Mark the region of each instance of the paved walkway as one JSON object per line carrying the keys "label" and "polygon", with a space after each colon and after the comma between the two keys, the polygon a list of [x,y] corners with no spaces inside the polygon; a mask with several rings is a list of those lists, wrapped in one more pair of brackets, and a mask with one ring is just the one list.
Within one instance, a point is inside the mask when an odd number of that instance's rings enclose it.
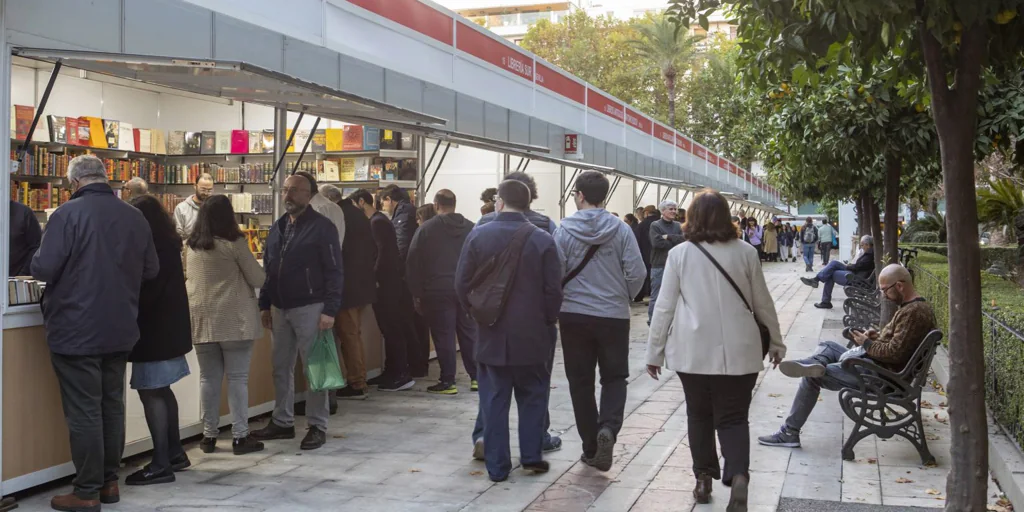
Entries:
{"label": "paved walkway", "polygon": [[[646,309],[633,309],[627,415],[619,437],[612,470],[602,474],[578,462],[582,447],[576,431],[561,352],[557,352],[551,391],[552,429],[563,433],[563,450],[546,455],[552,470],[545,475],[529,475],[516,468],[507,483],[491,484],[482,463],[472,461],[470,436],[477,409],[477,397],[468,391],[468,376],[460,374],[458,396],[437,396],[424,392],[430,382],[420,381],[412,392],[392,394],[375,392],[365,402],[342,402],[339,414],[331,418],[327,446],[313,452],[298,451],[298,440],[269,442],[266,452],[237,457],[230,454],[229,432],[223,435],[216,454],[204,455],[193,442],[187,447],[194,467],[179,474],[176,483],[138,488],[122,486],[122,502],[103,509],[121,511],[360,511],[639,511],[723,511],[729,492],[716,481],[712,505],[694,506],[691,492],[694,482],[686,436],[686,414],[681,385],[673,375],[654,382],[645,373]],[[818,510],[921,510],[902,507],[942,508],[949,460],[949,436],[944,396],[934,389],[926,393],[925,428],[939,467],[924,468],[909,441],[867,439],[858,444],[855,461],[842,462],[839,451],[850,424],[841,411],[834,393],[824,393],[802,435],[803,449],[790,450],[752,445],[751,512]],[[818,295],[798,281],[803,264],[766,264],[766,277],[776,303],[791,358],[811,352],[819,339],[839,339],[842,309],[825,312],[812,307]],[[751,409],[751,437],[774,432],[787,412],[797,383],[770,369],[761,375]],[[57,489],[50,488],[20,499],[22,511],[49,510],[48,500]],[[130,461],[124,476],[148,460],[143,457]],[[827,508],[810,500],[832,501]],[[990,484],[995,504],[996,485]],[[513,430],[513,455],[517,452]]]}

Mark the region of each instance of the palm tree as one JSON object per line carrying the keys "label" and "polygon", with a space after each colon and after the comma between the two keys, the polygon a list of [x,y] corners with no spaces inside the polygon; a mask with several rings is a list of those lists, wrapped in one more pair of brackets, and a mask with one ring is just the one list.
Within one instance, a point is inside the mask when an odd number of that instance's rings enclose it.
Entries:
{"label": "palm tree", "polygon": [[664,81],[668,99],[669,124],[672,128],[676,127],[675,119],[676,81],[680,74],[689,66],[695,55],[695,43],[701,40],[701,36],[689,36],[685,29],[678,29],[676,25],[664,15],[650,18],[637,23],[636,28],[639,38],[629,41],[648,68],[658,69]]}
{"label": "palm tree", "polygon": [[978,188],[977,196],[978,220],[988,229],[1002,229],[1010,241],[1016,240],[1015,223],[1015,218],[1024,208],[1024,191],[1010,179],[991,180],[988,188]]}

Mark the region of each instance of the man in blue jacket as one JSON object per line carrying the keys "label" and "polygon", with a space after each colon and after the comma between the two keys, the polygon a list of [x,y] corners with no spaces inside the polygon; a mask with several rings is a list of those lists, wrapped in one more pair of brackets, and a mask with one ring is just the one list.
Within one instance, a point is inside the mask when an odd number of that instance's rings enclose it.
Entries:
{"label": "man in blue jacket", "polygon": [[[267,277],[258,299],[264,328],[272,329],[273,341],[272,357],[276,402],[271,420],[266,427],[250,433],[256,440],[294,439],[294,371],[298,355],[306,365],[308,353],[319,332],[334,327],[334,313],[340,310],[343,291],[342,255],[337,228],[332,222],[309,207],[312,196],[311,182],[303,176],[290,176],[285,181],[282,191],[286,212],[271,228],[264,253],[264,264]],[[329,405],[327,391],[315,392],[307,391],[305,407],[309,430],[299,446],[304,450],[315,449],[325,444]]]}
{"label": "man in blue jacket", "polygon": [[[601,471],[608,471],[611,467],[615,439],[622,426],[627,393],[630,317],[630,303],[643,285],[646,275],[646,267],[632,231],[603,207],[609,190],[609,180],[599,172],[586,171],[576,179],[574,198],[578,211],[562,221],[554,236],[567,274],[559,325],[561,329],[564,361],[578,431],[583,442],[583,462]],[[595,365],[601,372],[601,406],[599,412],[595,397]]]}
{"label": "man in blue jacket", "polygon": [[[542,458],[542,439],[550,380],[548,365],[554,342],[549,329],[555,324],[562,299],[561,285],[562,271],[554,239],[532,226],[521,253],[515,273],[508,285],[507,298],[500,316],[492,325],[480,325],[477,355],[481,407],[486,417],[484,440],[487,470],[492,481],[504,481],[512,470],[508,425],[511,396],[515,392],[519,415],[520,456],[523,469],[545,473],[550,466]],[[471,283],[477,271],[485,262],[507,250],[514,234],[528,221],[523,212],[528,209],[531,197],[528,187],[519,181],[507,180],[498,186],[497,215],[493,222],[471,231],[465,242],[456,273],[455,286],[458,299],[466,311],[470,310],[468,297]]]}
{"label": "man in blue jacket", "polygon": [[[472,439],[474,443],[473,457],[478,460],[484,460],[483,438],[485,427],[485,417],[481,408],[478,414],[472,434]],[[529,222],[550,234],[554,234],[556,227],[555,223],[548,217],[538,212],[534,211],[528,207],[523,213]],[[562,442],[559,436],[550,434],[550,415],[545,411],[543,441],[543,452],[549,452],[561,450]],[[536,183],[533,177],[525,172],[514,172],[506,175],[505,180],[518,181],[526,185],[530,192],[530,204],[538,198]],[[548,365],[549,374],[553,367],[555,345],[557,341],[557,326],[551,325],[550,332],[552,340],[552,350]],[[477,222],[476,227],[483,226],[494,220],[499,213],[493,212],[483,215]]]}
{"label": "man in blue jacket", "polygon": [[116,197],[108,183],[104,163],[95,156],[83,155],[73,159],[68,166],[68,180],[74,192],[70,201],[58,208],[50,218],[38,250],[31,261],[32,276],[48,283],[41,304],[52,362],[59,384],[64,411],[69,430],[72,460],[76,469],[73,493],[54,497],[50,505],[56,510],[99,510],[101,503],[116,503],[119,498],[117,475],[124,445],[125,427],[124,387],[127,356],[140,337],[136,320],[142,280],[157,277],[159,265],[151,230],[140,211]]}

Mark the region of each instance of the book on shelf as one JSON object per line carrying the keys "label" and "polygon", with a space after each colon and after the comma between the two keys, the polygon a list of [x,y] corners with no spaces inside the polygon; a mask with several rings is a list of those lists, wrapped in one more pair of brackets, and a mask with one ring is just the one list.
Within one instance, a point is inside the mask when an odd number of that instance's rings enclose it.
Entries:
{"label": "book on shelf", "polygon": [[268,130],[262,130],[262,147],[264,153],[273,153],[275,149],[275,137],[274,130]]}
{"label": "book on shelf", "polygon": [[[288,152],[301,152],[306,146],[307,141],[311,138],[311,131],[306,129],[302,129],[295,132],[293,143],[288,149]],[[310,146],[307,150],[308,152],[312,152],[312,147]]]}
{"label": "book on shelf", "polygon": [[220,154],[227,154],[231,153],[231,141],[232,131],[215,131],[215,153]]}
{"label": "book on shelf", "polygon": [[339,163],[335,160],[323,160],[321,170],[318,174],[317,180],[327,182],[335,182],[339,181]]}
{"label": "book on shelf", "polygon": [[343,151],[344,130],[340,128],[329,128],[325,130],[325,150],[329,152],[339,151]]}
{"label": "book on shelf", "polygon": [[79,131],[79,122],[78,118],[72,117],[65,117],[66,130],[65,131],[66,143],[72,145],[87,145],[87,139],[84,143],[79,141],[78,135]]}
{"label": "book on shelf", "polygon": [[[132,131],[132,137],[134,145],[136,151],[142,151],[141,140],[141,129],[133,128]],[[145,151],[148,152],[150,151]]]}
{"label": "book on shelf", "polygon": [[353,181],[355,180],[356,158],[343,158],[339,160],[339,172],[338,181],[344,182]]}
{"label": "book on shelf", "polygon": [[184,154],[189,155],[196,155],[201,154],[202,146],[202,132],[185,132]]}
{"label": "book on shelf", "polygon": [[237,154],[243,154],[248,153],[249,145],[249,133],[244,130],[231,130],[230,153]]}
{"label": "book on shelf", "polygon": [[248,153],[253,154],[260,153],[264,153],[263,140],[263,135],[262,131],[251,130],[248,133],[249,140]]}
{"label": "book on shelf", "polygon": [[40,302],[46,285],[42,281],[33,279],[29,276],[17,276],[8,278],[8,303],[11,305],[30,304]]}
{"label": "book on shelf", "polygon": [[159,129],[151,129],[151,152],[158,154],[169,154],[168,151],[167,138],[163,130]]}
{"label": "book on shelf", "polygon": [[[105,134],[103,120],[97,117],[88,117],[80,117],[80,123],[84,119],[87,125],[86,138],[89,141],[87,145],[96,148],[104,149],[109,147],[107,143],[107,138]],[[79,137],[80,145],[82,140],[82,131],[80,126]]]}
{"label": "book on shelf", "polygon": [[153,138],[152,130],[148,129],[136,129],[136,134],[138,149],[138,151],[148,153],[155,153],[152,142]]}
{"label": "book on shelf", "polygon": [[121,150],[130,151],[137,151],[137,146],[134,137],[134,128],[132,124],[121,121],[118,126],[118,144],[116,147]]}
{"label": "book on shelf", "polygon": [[185,154],[184,150],[185,144],[185,131],[172,131],[168,133],[167,144],[167,155],[181,155]]}
{"label": "book on shelf", "polygon": [[103,130],[106,143],[105,148],[115,149],[119,149],[119,137],[120,133],[119,128],[119,122],[115,120],[102,119]]}
{"label": "book on shelf", "polygon": [[216,154],[216,131],[201,131],[201,141],[200,154]]}
{"label": "book on shelf", "polygon": [[316,153],[323,153],[326,149],[326,129],[317,129],[312,135],[313,139],[311,143],[309,151]]}
{"label": "book on shelf", "polygon": [[347,125],[342,129],[344,130],[343,141],[343,151],[359,151],[363,149],[363,127],[360,125]]}
{"label": "book on shelf", "polygon": [[15,120],[14,125],[15,138],[19,140],[25,140],[28,136],[32,121],[35,115],[35,107],[31,106],[15,105],[13,115]]}
{"label": "book on shelf", "polygon": [[47,115],[47,120],[49,131],[50,141],[57,143],[67,143],[67,126],[65,118],[62,116]]}
{"label": "book on shelf", "polygon": [[398,149],[403,150],[412,150],[416,149],[414,146],[414,138],[412,134],[408,133],[401,133],[398,138],[399,140],[399,145]]}
{"label": "book on shelf", "polygon": [[401,134],[392,130],[383,129],[379,131],[380,135],[379,145],[378,149],[389,150],[398,150],[399,139]]}
{"label": "book on shelf", "polygon": [[368,173],[369,173],[369,179],[378,180],[382,178],[383,174],[383,165],[381,164],[370,165]]}
{"label": "book on shelf", "polygon": [[370,127],[364,127],[364,135],[363,150],[380,150],[380,131],[378,128]]}

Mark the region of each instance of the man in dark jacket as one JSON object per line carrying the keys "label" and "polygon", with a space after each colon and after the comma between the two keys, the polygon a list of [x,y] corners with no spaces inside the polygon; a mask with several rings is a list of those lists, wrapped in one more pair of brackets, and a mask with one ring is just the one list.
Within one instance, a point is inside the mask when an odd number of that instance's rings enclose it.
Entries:
{"label": "man in dark jacket", "polygon": [[9,237],[9,277],[30,275],[31,259],[40,245],[42,234],[41,227],[32,210],[27,206],[10,199],[9,210],[10,214],[9,221],[10,230]]}
{"label": "man in dark jacket", "polygon": [[379,391],[403,391],[411,388],[415,383],[410,376],[408,350],[418,348],[416,333],[411,319],[414,313],[411,296],[401,276],[402,272],[397,245],[395,227],[387,217],[376,209],[373,196],[367,190],[356,190],[347,200],[360,209],[369,223],[372,240],[376,250],[376,258],[371,275],[375,278],[378,296],[373,308],[378,326],[384,338],[385,348],[385,365],[383,374],[368,383],[376,384]]}
{"label": "man in dark jacket", "polygon": [[[272,330],[273,342],[272,357],[276,402],[271,421],[263,428],[250,433],[257,440],[294,439],[294,374],[297,356],[306,366],[309,351],[320,331],[333,328],[335,313],[340,310],[343,292],[342,254],[337,227],[328,219],[311,208],[312,190],[310,181],[302,176],[291,176],[286,179],[282,190],[286,212],[271,228],[264,253],[264,264],[267,276],[260,293],[259,302],[263,327]],[[329,411],[328,392],[307,391],[305,411],[309,430],[299,446],[305,450],[320,448],[325,442]]]}
{"label": "man in dark jacket", "polygon": [[95,156],[84,155],[73,159],[68,165],[68,180],[74,192],[71,199],[54,212],[49,221],[38,251],[32,259],[31,272],[34,277],[47,283],[42,308],[52,362],[59,384],[70,436],[72,459],[76,469],[73,494],[54,497],[50,505],[59,510],[100,509],[100,502],[113,503],[118,499],[117,473],[124,445],[125,426],[124,387],[127,356],[139,339],[137,320],[139,296],[143,280],[156,278],[159,264],[150,227],[140,211],[117,198],[108,184],[104,163]]}
{"label": "man in dark jacket", "polygon": [[[544,424],[550,380],[549,364],[554,342],[550,330],[556,323],[562,299],[561,283],[562,271],[557,248],[551,236],[531,226],[523,247],[516,272],[508,286],[507,298],[500,317],[491,325],[481,325],[477,354],[481,406],[486,417],[484,440],[487,470],[492,481],[506,480],[512,468],[509,444],[508,420],[511,397],[515,393],[519,416],[520,457],[523,469],[546,473],[549,466],[542,458]],[[528,222],[523,212],[529,208],[531,195],[527,186],[518,181],[506,180],[499,185],[496,207],[498,214],[493,222],[472,231],[465,241],[456,274],[455,284],[458,300],[468,312],[470,284],[479,268],[491,258],[506,250],[515,233]]]}
{"label": "man in dark jacket", "polygon": [[[478,460],[484,460],[483,438],[485,426],[485,418],[482,408],[478,408],[478,415],[472,435],[472,439],[474,443],[474,457]],[[549,217],[528,208],[523,213],[529,222],[535,226],[553,235],[556,229],[555,223]],[[543,452],[558,451],[562,447],[562,442],[559,436],[550,434],[550,415],[545,411],[544,421]],[[514,172],[506,175],[505,180],[518,181],[526,185],[530,193],[530,204],[538,198],[536,183],[533,177],[525,172]],[[552,369],[554,357],[554,347],[557,340],[557,326],[551,326],[550,333],[552,340],[551,358],[548,365],[549,375]],[[496,219],[497,213],[493,212],[480,217],[475,227],[481,227]]]}
{"label": "man in dark jacket", "polygon": [[[380,192],[382,208],[390,215],[395,230],[399,256],[400,274],[404,281],[409,249],[414,235],[418,227],[416,216],[416,208],[411,202],[407,192],[396,185],[389,185]],[[410,318],[414,325],[415,338],[411,339],[413,346],[408,352],[408,360],[411,376],[425,377],[428,371],[430,350],[429,343],[429,336],[426,319],[420,314],[414,310]],[[407,283],[403,282],[403,286],[407,287]]]}
{"label": "man in dark jacket", "polygon": [[637,241],[646,269],[647,274],[645,281],[641,290],[634,300],[639,303],[645,297],[649,296],[651,291],[651,283],[650,279],[651,267],[651,255],[650,228],[652,223],[660,219],[660,215],[657,211],[656,206],[650,205],[643,208],[644,214],[641,220],[635,231]]}
{"label": "man in dark jacket", "polygon": [[407,263],[407,279],[416,309],[424,315],[430,328],[441,371],[438,384],[428,388],[428,392],[453,395],[458,393],[455,383],[456,367],[456,333],[464,366],[471,379],[471,391],[478,390],[476,364],[473,353],[478,333],[476,323],[459,304],[455,296],[454,277],[463,245],[474,224],[455,212],[456,196],[451,190],[443,189],[435,193],[434,204],[437,215],[423,224],[417,231],[412,242]]}
{"label": "man in dark jacket", "polygon": [[342,261],[346,276],[343,290],[341,310],[335,317],[334,334],[344,366],[347,386],[337,391],[336,396],[340,398],[361,400],[367,397],[367,377],[361,328],[363,315],[367,306],[375,302],[377,293],[374,272],[376,249],[371,232],[369,221],[360,208],[342,196],[341,191],[333,185],[328,184],[319,187],[320,194],[340,207],[343,211],[346,237],[342,242]]}
{"label": "man in dark jacket", "polygon": [[803,283],[814,288],[818,287],[819,283],[824,283],[821,302],[814,305],[817,309],[832,309],[831,296],[835,284],[847,285],[850,276],[854,275],[867,280],[874,271],[875,265],[873,249],[873,238],[869,235],[865,235],[861,238],[860,245],[862,252],[853,265],[847,265],[837,260],[829,262],[814,278],[800,277]]}
{"label": "man in dark jacket", "polygon": [[661,213],[661,218],[651,224],[649,235],[651,247],[651,297],[649,304],[648,325],[649,325],[660,289],[663,275],[669,251],[677,245],[681,244],[685,239],[682,233],[681,223],[675,220],[678,213],[678,206],[676,202],[671,200],[665,200],[658,206]]}

